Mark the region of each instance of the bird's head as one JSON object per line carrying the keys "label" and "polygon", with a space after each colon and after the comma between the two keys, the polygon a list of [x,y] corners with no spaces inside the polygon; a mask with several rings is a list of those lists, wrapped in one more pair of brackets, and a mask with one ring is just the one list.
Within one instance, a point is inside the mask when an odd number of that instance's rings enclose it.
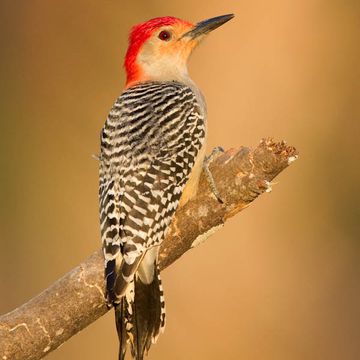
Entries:
{"label": "bird's head", "polygon": [[125,67],[127,74],[126,88],[139,82],[148,81],[184,80],[187,76],[187,60],[192,51],[205,35],[231,19],[235,15],[229,14],[208,19],[195,24],[173,17],[159,17],[137,25],[132,28],[129,38],[129,45],[125,59]]}

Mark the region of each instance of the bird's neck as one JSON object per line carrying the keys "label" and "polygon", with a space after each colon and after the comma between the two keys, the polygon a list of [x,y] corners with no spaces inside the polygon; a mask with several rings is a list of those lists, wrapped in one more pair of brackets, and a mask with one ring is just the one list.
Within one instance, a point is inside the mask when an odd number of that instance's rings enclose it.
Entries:
{"label": "bird's neck", "polygon": [[186,62],[177,59],[167,58],[156,59],[156,60],[140,57],[133,65],[132,71],[127,71],[127,76],[126,89],[138,83],[149,81],[178,81],[192,87],[194,84],[189,76]]}
{"label": "bird's neck", "polygon": [[131,68],[126,68],[127,72],[127,80],[125,90],[137,84],[154,81],[158,82],[175,81],[185,84],[192,89],[196,97],[202,113],[202,114],[206,120],[206,113],[207,113],[205,100],[200,90],[188,74],[187,66],[186,62],[180,63],[174,62],[172,67],[167,61],[160,61],[158,60],[153,62],[141,61],[142,62],[136,61]]}

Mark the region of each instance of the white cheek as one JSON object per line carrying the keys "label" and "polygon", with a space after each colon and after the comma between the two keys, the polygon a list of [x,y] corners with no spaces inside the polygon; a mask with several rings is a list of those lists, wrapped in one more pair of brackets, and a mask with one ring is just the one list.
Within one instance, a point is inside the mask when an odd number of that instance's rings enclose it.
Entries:
{"label": "white cheek", "polygon": [[150,64],[156,54],[156,44],[154,44],[154,40],[148,40],[146,44],[143,45],[139,53],[137,58],[137,62],[141,65]]}
{"label": "white cheek", "polygon": [[148,42],[141,50],[138,56],[137,61],[139,65],[142,69],[146,77],[150,79],[157,80],[181,80],[188,76],[187,68],[186,63],[180,53],[168,53],[170,54],[159,53],[157,44],[157,40],[153,40]]}

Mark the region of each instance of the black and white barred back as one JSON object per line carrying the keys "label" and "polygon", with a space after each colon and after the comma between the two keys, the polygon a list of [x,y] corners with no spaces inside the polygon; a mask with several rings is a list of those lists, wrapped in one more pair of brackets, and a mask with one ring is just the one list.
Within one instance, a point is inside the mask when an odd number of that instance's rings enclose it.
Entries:
{"label": "black and white barred back", "polygon": [[205,139],[205,122],[203,106],[197,95],[189,86],[178,82],[146,82],[129,88],[118,98],[110,112],[101,134],[100,177],[100,186],[99,191],[101,232],[105,261],[105,272],[107,296],[108,303],[116,306],[116,320],[120,343],[119,359],[125,358],[126,344],[130,342],[133,357],[140,360],[158,336],[165,324],[165,313],[163,295],[157,262],[158,248],[165,236],[197,157]]}

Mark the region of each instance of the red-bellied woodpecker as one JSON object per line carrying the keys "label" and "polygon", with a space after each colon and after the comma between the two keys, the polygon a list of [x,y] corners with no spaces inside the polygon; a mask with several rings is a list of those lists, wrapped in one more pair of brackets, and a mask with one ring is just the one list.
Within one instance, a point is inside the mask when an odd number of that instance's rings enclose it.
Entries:
{"label": "red-bellied woodpecker", "polygon": [[195,25],[174,17],[163,17],[153,19],[133,27],[129,39],[129,45],[125,60],[127,79],[125,90],[115,103],[109,114],[101,133],[100,178],[99,192],[101,232],[105,261],[105,274],[108,305],[115,305],[115,315],[120,344],[119,359],[125,359],[126,345],[130,343],[132,355],[136,360],[141,360],[165,326],[165,308],[157,260],[159,246],[163,240],[176,210],[196,194],[198,182],[205,156],[206,118],[206,106],[202,95],[188,75],[187,60],[192,51],[204,36],[232,18],[231,14],[208,19]]}

